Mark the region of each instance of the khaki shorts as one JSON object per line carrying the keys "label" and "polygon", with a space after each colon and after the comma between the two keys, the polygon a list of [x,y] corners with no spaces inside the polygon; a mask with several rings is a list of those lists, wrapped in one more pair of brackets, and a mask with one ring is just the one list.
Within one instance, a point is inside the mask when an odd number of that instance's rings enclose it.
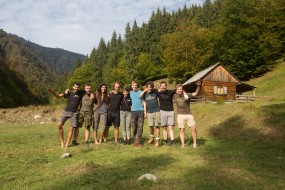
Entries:
{"label": "khaki shorts", "polygon": [[160,126],[161,119],[160,118],[160,112],[154,112],[152,113],[147,113],[148,126],[151,127],[156,126]]}
{"label": "khaki shorts", "polygon": [[174,111],[166,111],[160,110],[161,118],[161,126],[165,127],[166,126],[175,126],[175,120]]}
{"label": "khaki shorts", "polygon": [[70,122],[71,127],[76,128],[74,127],[78,127],[78,123],[79,111],[73,112],[66,111],[64,110],[61,117],[59,121],[63,126],[64,124],[68,119]]}
{"label": "khaki shorts", "polygon": [[194,119],[193,115],[189,114],[178,114],[177,117],[178,128],[185,128],[185,125],[186,123],[189,128],[195,125],[196,125],[196,123]]}

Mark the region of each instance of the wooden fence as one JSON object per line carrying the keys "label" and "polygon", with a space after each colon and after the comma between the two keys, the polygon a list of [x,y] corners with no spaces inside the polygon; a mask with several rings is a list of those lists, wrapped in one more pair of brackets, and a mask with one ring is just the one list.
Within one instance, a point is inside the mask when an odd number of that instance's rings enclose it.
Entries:
{"label": "wooden fence", "polygon": [[236,101],[239,102],[254,102],[256,100],[256,96],[254,95],[236,95]]}

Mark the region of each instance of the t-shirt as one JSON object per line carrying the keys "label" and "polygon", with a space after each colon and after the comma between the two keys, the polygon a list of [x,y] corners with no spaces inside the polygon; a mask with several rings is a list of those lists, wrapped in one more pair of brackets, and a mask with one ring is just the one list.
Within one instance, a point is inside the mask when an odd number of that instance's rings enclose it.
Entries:
{"label": "t-shirt", "polygon": [[152,92],[148,93],[149,92],[146,92],[143,97],[143,99],[146,103],[147,107],[147,111],[148,113],[159,112],[160,110],[159,104],[158,101],[158,97],[156,93]]}
{"label": "t-shirt", "polygon": [[65,109],[65,111],[71,112],[75,112],[79,110],[80,102],[81,104],[82,96],[83,96],[85,92],[84,90],[80,90],[75,93],[72,89],[72,91],[68,91],[70,92],[67,94],[64,93],[64,98],[67,98],[67,105]]}
{"label": "t-shirt", "polygon": [[102,105],[95,111],[98,113],[106,113],[107,111],[107,105],[105,100],[103,100]]}
{"label": "t-shirt", "polygon": [[154,89],[154,93],[156,93],[159,99],[160,103],[160,110],[167,111],[174,111],[173,106],[173,102],[172,98],[175,93],[176,93],[176,90],[167,90],[159,92],[157,89]]}
{"label": "t-shirt", "polygon": [[177,109],[177,114],[191,114],[190,106],[190,102],[192,94],[191,93],[187,93],[187,94],[189,98],[188,100],[185,100],[183,93],[182,95],[175,94],[173,97],[173,102],[176,103]]}
{"label": "t-shirt", "polygon": [[127,96],[126,97],[124,96],[121,101],[121,110],[124,111],[131,111],[131,107],[132,103],[131,102],[131,98]]}
{"label": "t-shirt", "polygon": [[90,99],[90,95],[86,94],[82,97],[82,100],[81,111],[90,112],[91,114],[93,110],[93,106],[94,104],[92,99]]}
{"label": "t-shirt", "polygon": [[116,94],[112,92],[109,95],[109,106],[108,110],[112,112],[116,112],[120,110],[121,101],[123,97],[123,94],[119,92],[119,93]]}
{"label": "t-shirt", "polygon": [[140,97],[140,94],[143,92],[140,90],[136,91],[131,91],[130,93],[130,97],[132,101],[132,106],[131,111],[143,111],[142,100]]}

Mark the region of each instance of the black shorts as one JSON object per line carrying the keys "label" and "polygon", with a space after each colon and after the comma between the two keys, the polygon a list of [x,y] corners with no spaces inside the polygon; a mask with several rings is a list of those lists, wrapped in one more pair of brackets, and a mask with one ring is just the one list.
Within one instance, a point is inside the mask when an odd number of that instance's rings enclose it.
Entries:
{"label": "black shorts", "polygon": [[118,112],[113,112],[108,110],[107,119],[107,126],[109,127],[113,125],[115,126],[113,127],[119,127],[120,125],[120,110],[116,111]]}

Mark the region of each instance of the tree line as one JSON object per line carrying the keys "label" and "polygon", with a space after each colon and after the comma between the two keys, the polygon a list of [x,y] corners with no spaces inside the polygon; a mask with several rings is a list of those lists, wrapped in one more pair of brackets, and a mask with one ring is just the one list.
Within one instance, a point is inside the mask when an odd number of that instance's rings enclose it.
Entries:
{"label": "tree line", "polygon": [[123,37],[114,31],[111,39],[107,42],[103,39],[100,40],[98,47],[93,49],[91,53],[87,57],[82,65],[75,70],[68,81],[68,87],[75,81],[79,82],[83,84],[90,83],[96,86],[103,82],[109,84],[115,81],[119,81],[124,85],[129,84],[131,80],[136,80],[143,85],[146,81],[167,77],[173,81],[182,82],[199,71],[217,62],[221,62],[236,76],[243,81],[261,75],[270,70],[277,59],[284,58],[285,41],[285,37],[284,33],[285,29],[285,2],[282,0],[216,0],[212,2],[211,0],[206,0],[203,5],[193,5],[189,7],[185,6],[171,13],[167,12],[165,8],[161,10],[160,8],[153,12],[147,23],[143,23],[140,27],[135,20],[133,24],[127,23]]}

